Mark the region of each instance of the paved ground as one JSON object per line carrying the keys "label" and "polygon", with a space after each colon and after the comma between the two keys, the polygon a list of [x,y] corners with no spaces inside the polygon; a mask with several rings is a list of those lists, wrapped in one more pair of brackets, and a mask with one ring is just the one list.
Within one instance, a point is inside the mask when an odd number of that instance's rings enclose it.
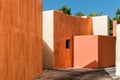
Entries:
{"label": "paved ground", "polygon": [[44,70],[42,75],[39,76],[35,79],[33,80],[120,80],[120,78],[116,76],[115,75],[115,68],[113,67],[109,68],[101,69],[64,69],[56,70],[58,69],[54,70]]}

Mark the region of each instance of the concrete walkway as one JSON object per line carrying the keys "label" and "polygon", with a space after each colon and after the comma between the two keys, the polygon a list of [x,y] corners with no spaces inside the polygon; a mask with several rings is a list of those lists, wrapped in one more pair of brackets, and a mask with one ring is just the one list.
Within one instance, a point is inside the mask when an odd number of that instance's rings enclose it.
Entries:
{"label": "concrete walkway", "polygon": [[113,67],[109,68],[101,69],[75,69],[77,68],[73,69],[61,69],[57,70],[59,69],[49,70],[44,70],[42,75],[40,75],[35,79],[33,80],[120,80],[120,78],[116,76],[115,75],[115,68]]}

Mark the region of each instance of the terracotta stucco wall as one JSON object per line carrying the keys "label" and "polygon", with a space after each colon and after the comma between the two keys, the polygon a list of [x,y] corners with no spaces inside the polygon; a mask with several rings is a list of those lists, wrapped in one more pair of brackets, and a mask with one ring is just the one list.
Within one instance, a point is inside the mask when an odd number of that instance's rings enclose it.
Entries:
{"label": "terracotta stucco wall", "polygon": [[115,66],[115,56],[116,50],[115,52],[116,48],[116,37],[110,36],[98,36],[98,41],[99,39],[98,44],[98,52],[99,56],[98,54],[99,58],[98,59],[99,63],[99,67],[101,68],[104,67],[102,68],[107,67]]}
{"label": "terracotta stucco wall", "polygon": [[86,36],[75,36],[74,39],[74,67],[85,68],[96,68],[107,67],[114,66],[115,64],[115,47],[116,39],[115,37],[105,36],[99,36],[90,35]]}
{"label": "terracotta stucco wall", "polygon": [[113,36],[116,36],[116,28],[117,24],[120,24],[120,21],[114,20],[113,23]]}
{"label": "terracotta stucco wall", "polygon": [[[76,35],[90,35],[94,34],[92,32],[92,19],[90,17],[84,18],[77,17],[73,16],[66,15],[60,12],[54,11],[54,68],[65,68],[72,67],[73,65],[73,36]],[[66,40],[70,40],[70,49],[66,49]]]}
{"label": "terracotta stucco wall", "polygon": [[41,47],[42,43],[42,34],[41,30],[42,24],[42,5],[41,0],[0,0],[0,80],[32,80],[32,78],[41,73],[42,69],[42,51]]}

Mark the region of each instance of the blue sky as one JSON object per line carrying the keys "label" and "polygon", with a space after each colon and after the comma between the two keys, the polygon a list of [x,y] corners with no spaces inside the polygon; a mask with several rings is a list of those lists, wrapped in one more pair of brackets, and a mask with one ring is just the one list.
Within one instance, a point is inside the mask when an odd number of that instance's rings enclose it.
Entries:
{"label": "blue sky", "polygon": [[90,13],[94,12],[99,14],[101,10],[103,13],[103,15],[109,15],[110,17],[114,17],[115,15],[116,9],[120,8],[120,0],[44,0],[42,1],[43,3],[43,9],[44,11],[49,10],[58,10],[56,9],[63,7],[61,6],[66,5],[71,8],[72,15],[73,14],[74,14],[80,11],[81,12],[83,12],[87,15]]}

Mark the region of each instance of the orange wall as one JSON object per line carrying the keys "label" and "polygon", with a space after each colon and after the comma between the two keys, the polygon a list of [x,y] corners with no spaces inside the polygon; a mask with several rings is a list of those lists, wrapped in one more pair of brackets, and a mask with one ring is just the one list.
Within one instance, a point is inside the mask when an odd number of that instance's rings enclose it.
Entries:
{"label": "orange wall", "polygon": [[115,64],[115,43],[116,39],[115,37],[105,36],[89,35],[87,36],[75,36],[74,39],[74,67],[83,68],[98,68],[105,67],[114,66]]}
{"label": "orange wall", "polygon": [[116,36],[116,28],[117,24],[120,24],[120,21],[114,20],[113,23],[113,36]]}
{"label": "orange wall", "polygon": [[[92,19],[90,17],[84,18],[77,17],[73,16],[66,15],[60,12],[55,11],[54,14],[54,68],[65,68],[72,67],[73,65],[73,36],[76,35],[91,35],[93,34],[92,29]],[[70,49],[66,49],[66,40],[69,39],[70,39]]]}
{"label": "orange wall", "polygon": [[42,34],[41,30],[42,26],[42,5],[41,0],[1,0],[0,3],[0,42],[0,80],[32,80],[32,78],[41,73],[42,69],[42,64],[41,60],[42,56],[42,51],[41,47],[42,39]]}
{"label": "orange wall", "polygon": [[99,67],[108,67],[115,66],[115,56],[116,50],[115,52],[116,48],[115,50],[116,44],[116,37],[108,36],[98,36],[98,41],[99,39],[98,46],[99,44],[98,48],[98,52],[99,56],[98,54],[99,58],[98,59],[99,63]]}

